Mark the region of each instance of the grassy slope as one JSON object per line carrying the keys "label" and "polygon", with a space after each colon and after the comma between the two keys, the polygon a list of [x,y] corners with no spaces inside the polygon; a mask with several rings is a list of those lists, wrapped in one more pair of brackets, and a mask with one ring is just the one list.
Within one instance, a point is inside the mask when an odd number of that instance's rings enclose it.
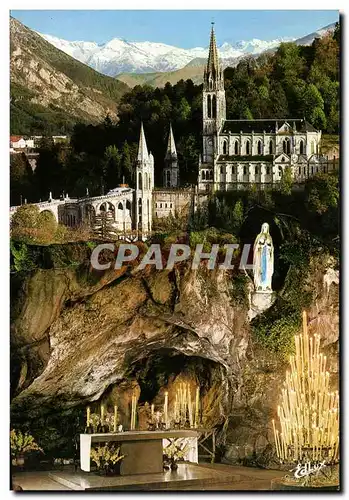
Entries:
{"label": "grassy slope", "polygon": [[204,66],[192,66],[188,65],[183,68],[182,69],[170,72],[148,73],[141,74],[125,73],[120,74],[115,77],[118,80],[125,83],[130,87],[146,84],[156,87],[164,87],[167,82],[169,82],[173,85],[177,83],[181,79],[185,80],[190,79],[196,84],[202,83]]}

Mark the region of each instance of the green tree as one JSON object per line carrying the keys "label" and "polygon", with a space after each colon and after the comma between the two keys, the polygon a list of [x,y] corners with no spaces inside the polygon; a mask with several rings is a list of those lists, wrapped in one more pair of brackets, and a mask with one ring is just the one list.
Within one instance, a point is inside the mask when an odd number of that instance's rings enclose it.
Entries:
{"label": "green tree", "polygon": [[10,162],[10,201],[11,205],[18,205],[22,202],[24,202],[25,198],[30,198],[32,194],[32,188],[33,174],[32,169],[29,164],[26,158],[25,154],[15,154],[11,155]]}
{"label": "green tree", "polygon": [[241,200],[239,200],[235,203],[232,215],[232,219],[234,232],[236,234],[238,234],[241,228],[242,224],[244,220],[244,209],[243,204]]}
{"label": "green tree", "polygon": [[122,167],[121,163],[122,157],[118,149],[115,145],[111,145],[106,147],[104,155],[104,159],[103,174],[104,178],[109,189],[116,188],[117,184],[121,182],[122,178],[121,173]]}
{"label": "green tree", "polygon": [[27,204],[19,207],[13,215],[11,219],[11,230],[19,230],[25,228],[30,229],[34,229],[38,227],[38,218],[40,211],[36,205]]}
{"label": "green tree", "polygon": [[309,210],[318,214],[323,214],[331,208],[336,208],[339,200],[339,192],[338,173],[321,173],[308,180],[305,187],[306,191],[306,202]]}
{"label": "green tree", "polygon": [[293,183],[293,177],[291,167],[287,166],[284,170],[280,181],[280,190],[282,194],[289,195],[291,194]]}

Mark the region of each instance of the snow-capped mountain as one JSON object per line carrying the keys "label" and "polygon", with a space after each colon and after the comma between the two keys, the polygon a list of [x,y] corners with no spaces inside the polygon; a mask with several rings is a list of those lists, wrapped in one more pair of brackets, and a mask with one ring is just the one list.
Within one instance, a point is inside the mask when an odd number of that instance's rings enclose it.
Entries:
{"label": "snow-capped mountain", "polygon": [[[104,44],[98,44],[94,42],[76,41],[68,41],[53,36],[38,33],[52,45],[85,64],[106,75],[115,76],[121,73],[145,73],[174,71],[183,68],[195,60],[207,59],[208,48],[198,47],[190,49],[185,49],[161,43],[146,42],[133,42],[123,39],[115,38]],[[268,50],[274,49],[283,41],[292,41],[296,38],[280,38],[274,40],[266,41],[255,39],[245,41],[243,40],[231,43],[225,42],[219,47],[219,53],[224,66],[246,55],[256,55]],[[295,41],[302,45],[310,44],[316,36],[321,36],[329,30],[335,29],[333,24]]]}
{"label": "snow-capped mountain", "polygon": [[[162,72],[172,71],[182,68],[195,59],[208,58],[208,48],[198,47],[190,49],[184,49],[162,43],[144,42],[132,42],[116,38],[104,44],[98,44],[94,42],[76,41],[68,41],[49,35],[40,35],[54,46],[83,63],[106,75],[113,76],[124,72],[135,73]],[[247,54],[258,54],[265,50],[278,46],[281,41],[286,41],[286,39],[280,39],[268,41],[254,39],[249,41],[240,41],[233,44],[223,43],[219,48],[221,59],[235,59]]]}

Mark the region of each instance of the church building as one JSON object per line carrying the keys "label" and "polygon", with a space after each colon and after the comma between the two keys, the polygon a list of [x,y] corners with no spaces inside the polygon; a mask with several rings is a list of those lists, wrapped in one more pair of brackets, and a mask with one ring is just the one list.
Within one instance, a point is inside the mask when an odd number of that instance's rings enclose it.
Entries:
{"label": "church building", "polygon": [[256,183],[260,188],[269,187],[277,187],[287,167],[291,170],[294,181],[301,182],[319,170],[323,170],[322,159],[319,154],[321,131],[317,130],[304,119],[287,118],[283,119],[226,120],[226,104],[224,82],[224,73],[219,58],[214,29],[212,26],[207,65],[204,70],[203,93],[203,149],[202,156],[199,160],[198,186],[199,192],[227,191],[233,189],[242,189]]}

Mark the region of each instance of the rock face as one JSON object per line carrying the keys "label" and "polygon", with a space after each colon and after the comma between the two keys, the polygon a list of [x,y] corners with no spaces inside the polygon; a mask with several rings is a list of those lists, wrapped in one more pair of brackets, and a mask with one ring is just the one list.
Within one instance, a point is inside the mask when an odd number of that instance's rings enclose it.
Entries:
{"label": "rock face", "polygon": [[[38,270],[24,279],[13,303],[12,350],[17,354],[12,387],[15,396],[12,402],[12,425],[24,420],[29,423],[40,417],[77,408],[82,416],[87,403],[103,401],[111,405],[118,404],[124,428],[128,425],[130,392],[137,387],[140,402],[148,401],[163,405],[163,392],[168,389],[170,405],[176,383],[181,380],[200,385],[204,419],[207,426],[216,426],[217,439],[223,459],[235,463],[257,463],[267,465],[273,461],[270,451],[273,442],[270,425],[276,414],[277,403],[287,363],[255,343],[250,334],[247,300],[243,303],[234,299],[234,280],[228,272],[223,270],[209,271],[203,267],[195,271],[182,267],[169,271],[138,271],[124,269],[97,274],[85,266],[84,271],[70,268]],[[337,371],[338,313],[338,283],[332,279],[324,282],[323,274],[314,278],[317,299],[309,312],[311,330],[315,326],[322,337],[334,378]]]}
{"label": "rock face", "polygon": [[116,101],[128,88],[125,84],[100,74],[57,49],[47,42],[39,35],[27,28],[18,21],[11,17],[10,21],[11,53],[10,57],[11,71],[11,84],[20,91],[18,96],[12,91],[11,98],[11,103],[16,104],[17,100],[40,105],[48,108],[66,112],[68,115],[92,122],[97,122],[105,118],[108,111],[112,119],[116,117]]}

